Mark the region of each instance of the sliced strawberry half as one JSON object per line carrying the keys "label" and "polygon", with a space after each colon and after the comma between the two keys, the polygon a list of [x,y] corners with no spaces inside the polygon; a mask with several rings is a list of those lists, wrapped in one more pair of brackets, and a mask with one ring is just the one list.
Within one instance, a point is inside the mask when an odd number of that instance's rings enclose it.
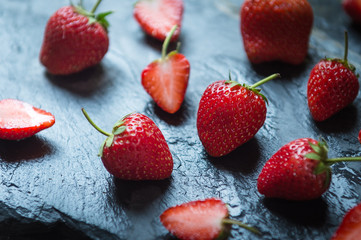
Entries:
{"label": "sliced strawberry half", "polygon": [[162,41],[166,39],[167,35],[175,24],[179,26],[173,35],[171,41],[175,41],[178,37],[180,33],[180,29],[183,13],[183,0],[139,0],[135,5],[134,9],[133,14],[135,18],[146,33],[151,36]]}
{"label": "sliced strawberry half", "polygon": [[353,240],[360,239],[361,233],[361,204],[360,204],[350,210],[346,213],[342,222],[337,230],[333,236],[331,240]]}
{"label": "sliced strawberry half", "polygon": [[26,138],[32,136],[38,132],[47,128],[51,127],[55,122],[55,117],[50,113],[38,108],[36,108],[29,104],[18,100],[12,99],[5,99],[0,101],[0,139],[13,140],[18,140]]}
{"label": "sliced strawberry half", "polygon": [[162,52],[162,58],[154,61],[147,66],[143,71],[141,76],[142,80],[142,84],[144,88],[157,104],[160,108],[169,113],[174,113],[178,111],[184,99],[185,93],[187,88],[190,70],[190,64],[183,54],[178,53],[178,50],[173,51],[166,55],[167,48],[172,35],[178,26],[174,26],[168,36],[163,45]]}
{"label": "sliced strawberry half", "polygon": [[160,220],[165,227],[175,236],[180,239],[206,240],[219,239],[223,239],[228,236],[231,224],[236,224],[253,232],[259,234],[258,230],[240,222],[228,218],[229,214],[227,206],[222,200],[213,198],[203,200],[199,200],[186,203],[169,208],[162,213],[160,217]]}

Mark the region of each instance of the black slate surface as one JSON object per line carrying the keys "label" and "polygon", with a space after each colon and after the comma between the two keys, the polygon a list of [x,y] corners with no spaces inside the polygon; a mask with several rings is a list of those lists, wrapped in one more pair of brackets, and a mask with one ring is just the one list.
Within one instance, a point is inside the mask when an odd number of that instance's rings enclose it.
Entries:
{"label": "black slate surface", "polygon": [[[243,0],[186,0],[181,37],[181,52],[190,60],[191,70],[189,84],[184,103],[180,111],[173,115],[165,113],[153,103],[140,84],[140,73],[147,64],[160,56],[161,43],[145,36],[132,16],[133,1],[104,0],[98,11],[111,9],[116,12],[108,17],[111,23],[109,52],[98,66],[68,77],[59,77],[48,74],[38,59],[44,28],[48,18],[60,7],[67,5],[68,1],[22,0],[1,0],[0,5],[0,99],[16,98],[53,113],[57,119],[55,125],[31,138],[18,142],[0,141],[0,239],[139,239],[143,240],[174,239],[160,223],[159,215],[168,207],[188,201],[210,197],[219,197],[229,204],[231,217],[258,227],[263,233],[262,238],[234,226],[229,239],[329,239],[337,227],[346,211],[360,202],[360,181],[361,171],[359,163],[341,163],[332,167],[334,172],[330,190],[319,199],[308,202],[294,202],[266,199],[256,191],[256,180],[266,160],[283,145],[292,140],[302,137],[324,137],[330,145],[330,157],[359,155],[361,147],[357,140],[358,131],[361,127],[360,95],[352,105],[324,123],[315,123],[309,114],[306,99],[306,86],[310,69],[324,56],[343,57],[343,32],[348,29],[350,45],[349,59],[359,70],[361,59],[361,32],[344,13],[338,0],[310,0],[314,11],[315,19],[310,42],[309,54],[304,64],[297,66],[275,63],[251,65],[246,57],[240,35],[238,11]],[[281,73],[283,77],[266,84],[261,88],[270,101],[265,124],[254,138],[226,157],[215,159],[206,154],[197,136],[196,115],[199,100],[207,85],[217,80],[226,79],[230,69],[234,78],[241,82],[253,83],[275,72]],[[104,138],[87,123],[81,112],[81,107],[85,108],[96,123],[108,131],[116,121],[126,114],[136,111],[148,115],[160,128],[168,143],[174,158],[174,170],[171,178],[163,181],[135,182],[122,181],[114,178],[106,171],[97,155],[98,149]],[[85,1],[89,9],[95,1]]]}

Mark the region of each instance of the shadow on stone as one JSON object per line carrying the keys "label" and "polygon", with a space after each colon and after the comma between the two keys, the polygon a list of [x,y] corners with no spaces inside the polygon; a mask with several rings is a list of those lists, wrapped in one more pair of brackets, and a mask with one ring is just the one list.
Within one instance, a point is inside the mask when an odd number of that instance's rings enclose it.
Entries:
{"label": "shadow on stone", "polygon": [[307,201],[289,201],[280,199],[276,199],[264,198],[262,201],[266,208],[270,210],[274,214],[281,217],[286,219],[288,221],[305,226],[322,227],[325,223],[328,211],[328,207],[325,201],[321,198],[313,200]]}
{"label": "shadow on stone", "polygon": [[32,136],[32,137],[18,141],[0,140],[0,159],[7,162],[14,162],[30,160],[43,158],[46,155],[52,154],[53,150],[52,146],[47,142],[43,139],[36,136]]}
{"label": "shadow on stone", "polygon": [[65,89],[71,92],[84,97],[90,96],[96,91],[104,87],[104,74],[104,70],[101,64],[96,65],[86,69],[78,73],[73,74],[69,75],[53,75],[48,72],[45,73],[46,78],[52,83],[57,86],[61,88]]}
{"label": "shadow on stone", "polygon": [[232,172],[239,172],[243,174],[249,174],[255,171],[255,167],[256,168],[259,161],[260,156],[258,140],[256,138],[252,138],[252,139],[225,156],[217,158],[207,155],[207,157],[212,164],[219,169],[225,169]]}

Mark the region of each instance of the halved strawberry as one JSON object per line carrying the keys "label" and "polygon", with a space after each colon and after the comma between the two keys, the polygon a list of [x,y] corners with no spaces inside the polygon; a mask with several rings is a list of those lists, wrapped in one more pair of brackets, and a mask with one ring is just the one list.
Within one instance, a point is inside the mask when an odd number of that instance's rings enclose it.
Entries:
{"label": "halved strawberry", "polygon": [[147,66],[143,71],[141,76],[142,80],[142,84],[144,88],[157,104],[160,108],[169,113],[174,113],[178,111],[184,99],[185,93],[187,88],[190,70],[190,64],[183,54],[178,53],[178,50],[173,51],[166,55],[167,48],[171,37],[178,26],[174,26],[164,42],[162,50],[162,58],[154,61]]}
{"label": "halved strawberry", "polygon": [[133,14],[135,18],[146,33],[151,36],[162,41],[164,41],[170,31],[175,24],[179,26],[175,32],[171,40],[174,41],[177,39],[180,33],[180,28],[182,19],[183,11],[183,0],[139,0],[135,5]]}
{"label": "halved strawberry", "polygon": [[229,219],[229,214],[227,206],[222,200],[213,198],[203,200],[199,200],[186,203],[169,208],[162,213],[160,217],[160,220],[165,227],[175,236],[180,239],[204,240],[223,239],[227,237],[229,233],[232,224],[236,224],[253,232],[259,234],[258,230],[254,228],[235,220]]}
{"label": "halved strawberry", "polygon": [[0,139],[13,140],[18,140],[26,138],[32,136],[38,132],[44,129],[51,127],[55,122],[54,116],[50,113],[40,109],[36,108],[29,104],[15,99],[5,99],[0,101]]}
{"label": "halved strawberry", "polygon": [[353,208],[346,213],[344,217],[342,222],[337,230],[334,235],[333,235],[331,240],[355,240],[360,239],[361,233],[361,204],[359,204]]}

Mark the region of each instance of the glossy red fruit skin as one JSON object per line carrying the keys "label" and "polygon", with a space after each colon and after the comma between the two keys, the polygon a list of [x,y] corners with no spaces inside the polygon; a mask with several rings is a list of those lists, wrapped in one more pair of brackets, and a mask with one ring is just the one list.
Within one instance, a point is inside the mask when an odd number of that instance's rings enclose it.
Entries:
{"label": "glossy red fruit skin", "polygon": [[312,71],[311,71],[307,86],[307,93],[308,105],[312,116],[315,121],[324,121],[353,102],[358,94],[359,88],[359,84],[358,79],[354,72],[347,68],[340,62],[333,60],[323,60],[316,64]]}
{"label": "glossy red fruit skin", "polygon": [[302,63],[307,55],[309,39],[313,23],[313,12],[311,6],[307,0],[245,0],[240,10],[241,22],[241,32],[243,40],[244,48],[250,62],[255,64],[272,61],[280,61],[294,65]]}
{"label": "glossy red fruit skin", "polygon": [[346,213],[339,227],[332,237],[331,240],[355,240],[360,239],[361,233],[361,204],[358,204],[358,205],[354,207]]}
{"label": "glossy red fruit skin", "polygon": [[361,1],[359,0],[343,0],[342,3],[343,8],[345,11],[351,18],[355,23],[360,24],[361,24]]}
{"label": "glossy red fruit skin", "polygon": [[[171,41],[176,41],[180,35],[181,29],[184,6],[183,0],[139,0],[135,5],[133,12],[134,17],[146,34],[155,38],[161,41],[164,41],[173,26],[176,25],[178,26],[171,38]],[[149,10],[153,8],[159,9],[152,14]]]}
{"label": "glossy red fruit skin", "polygon": [[49,19],[46,26],[40,54],[40,62],[46,67],[48,72],[55,75],[63,75],[72,74],[97,64],[100,62],[108,50],[109,44],[109,39],[106,30],[98,23],[88,24],[88,18],[76,12],[74,8],[70,6],[59,8]]}
{"label": "glossy red fruit skin", "polygon": [[266,118],[266,104],[262,97],[240,85],[230,88],[230,84],[225,83],[225,79],[210,84],[206,89],[201,98],[197,115],[197,128],[199,137],[204,147],[208,154],[214,157],[218,157],[223,156],[231,152],[252,138],[263,125]]}
{"label": "glossy red fruit skin", "polygon": [[27,103],[14,99],[5,99],[0,101],[0,139],[11,140],[19,140],[24,139],[30,137],[43,130],[52,126],[55,122],[55,118],[52,114],[41,109],[35,107]]}
{"label": "glossy red fruit skin", "polygon": [[320,174],[315,175],[314,171],[319,161],[307,159],[304,155],[313,151],[309,143],[318,144],[316,140],[309,138],[302,138],[290,142],[279,149],[265,164],[258,178],[257,185],[258,191],[266,197],[273,198],[279,198],[289,200],[294,200],[298,201],[315,199],[320,197],[329,187],[329,181],[327,184],[327,176],[325,172]]}
{"label": "glossy red fruit skin", "polygon": [[115,136],[113,142],[110,147],[104,146],[102,157],[102,161],[106,169],[113,175],[118,178],[125,180],[158,180],[170,177],[173,169],[173,160],[168,146],[163,135],[160,130],[151,119],[144,115],[137,113],[135,113],[128,116],[124,119],[126,128],[126,130],[120,134]]}
{"label": "glossy red fruit skin", "polygon": [[186,240],[190,239],[195,240],[204,240],[225,239],[223,238],[217,238],[225,235],[226,237],[231,225],[222,224],[221,220],[226,218],[230,215],[226,204],[222,200],[214,198],[209,198],[209,199],[193,201],[171,207],[164,211],[160,216],[160,220],[162,223],[173,235],[182,240]]}
{"label": "glossy red fruit skin", "polygon": [[361,130],[360,130],[358,135],[358,139],[361,144]]}

